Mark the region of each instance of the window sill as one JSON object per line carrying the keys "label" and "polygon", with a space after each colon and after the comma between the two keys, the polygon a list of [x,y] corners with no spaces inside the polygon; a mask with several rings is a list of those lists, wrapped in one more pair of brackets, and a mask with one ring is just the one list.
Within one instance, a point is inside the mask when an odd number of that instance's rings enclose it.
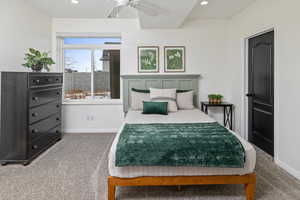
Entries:
{"label": "window sill", "polygon": [[122,100],[120,99],[107,99],[105,100],[66,100],[61,103],[64,105],[122,105]]}

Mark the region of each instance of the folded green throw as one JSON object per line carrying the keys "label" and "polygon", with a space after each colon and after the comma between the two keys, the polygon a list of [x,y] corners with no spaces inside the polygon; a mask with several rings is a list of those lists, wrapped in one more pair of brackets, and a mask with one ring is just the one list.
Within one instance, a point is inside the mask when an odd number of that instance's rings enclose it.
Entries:
{"label": "folded green throw", "polygon": [[118,141],[116,153],[116,167],[135,166],[187,166],[210,167],[233,168],[240,168],[244,167],[245,159],[245,152],[243,147],[238,138],[225,128],[217,123],[185,123],[181,124],[125,124]]}

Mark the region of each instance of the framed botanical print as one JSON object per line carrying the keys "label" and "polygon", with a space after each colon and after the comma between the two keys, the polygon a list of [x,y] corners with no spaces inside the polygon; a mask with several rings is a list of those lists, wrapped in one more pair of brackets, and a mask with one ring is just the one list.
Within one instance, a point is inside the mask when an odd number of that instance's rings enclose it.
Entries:
{"label": "framed botanical print", "polygon": [[183,46],[168,46],[164,47],[165,72],[185,72],[185,47]]}
{"label": "framed botanical print", "polygon": [[155,46],[142,46],[138,47],[138,72],[143,73],[154,73],[159,72],[159,47]]}

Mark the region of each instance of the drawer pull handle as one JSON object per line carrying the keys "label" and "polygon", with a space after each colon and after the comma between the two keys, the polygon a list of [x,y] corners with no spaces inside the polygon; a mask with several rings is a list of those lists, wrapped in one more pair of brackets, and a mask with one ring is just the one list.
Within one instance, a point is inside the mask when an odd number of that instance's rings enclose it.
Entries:
{"label": "drawer pull handle", "polygon": [[38,99],[38,97],[33,97],[32,100],[37,101]]}
{"label": "drawer pull handle", "polygon": [[56,78],[56,81],[59,81],[59,78]]}
{"label": "drawer pull handle", "polygon": [[58,121],[60,121],[60,118],[58,117],[55,119]]}
{"label": "drawer pull handle", "polygon": [[61,132],[58,130],[56,130],[57,135],[59,133]]}
{"label": "drawer pull handle", "polygon": [[38,145],[34,145],[33,144],[32,149],[37,149],[38,147]]}
{"label": "drawer pull handle", "polygon": [[55,93],[58,95],[60,95],[60,92]]}
{"label": "drawer pull handle", "polygon": [[37,133],[39,131],[37,129],[33,129],[32,132],[33,133]]}
{"label": "drawer pull handle", "polygon": [[56,105],[57,108],[60,108],[60,105]]}
{"label": "drawer pull handle", "polygon": [[37,79],[32,82],[39,84],[41,82],[39,81],[41,80]]}
{"label": "drawer pull handle", "polygon": [[33,118],[34,117],[38,116],[38,113],[32,113]]}

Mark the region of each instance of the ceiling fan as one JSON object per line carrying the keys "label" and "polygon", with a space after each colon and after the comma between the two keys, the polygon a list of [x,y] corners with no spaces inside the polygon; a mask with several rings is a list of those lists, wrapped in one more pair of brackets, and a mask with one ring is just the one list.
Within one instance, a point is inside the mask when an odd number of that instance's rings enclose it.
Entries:
{"label": "ceiling fan", "polygon": [[113,8],[108,16],[108,18],[114,18],[118,17],[119,14],[123,8],[130,7],[135,8],[135,9],[144,13],[147,15],[152,16],[157,16],[165,13],[167,11],[162,8],[146,0],[112,0],[115,1],[117,3],[115,7]]}

